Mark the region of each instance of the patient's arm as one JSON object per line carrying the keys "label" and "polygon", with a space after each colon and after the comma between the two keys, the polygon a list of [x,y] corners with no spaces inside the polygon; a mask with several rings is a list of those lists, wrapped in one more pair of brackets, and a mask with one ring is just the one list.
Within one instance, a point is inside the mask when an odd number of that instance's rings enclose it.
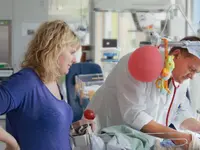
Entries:
{"label": "patient's arm", "polygon": [[0,141],[1,141],[7,144],[7,149],[12,150],[19,150],[19,147],[17,142],[14,137],[7,132],[2,128],[0,126]]}
{"label": "patient's arm", "polygon": [[[185,146],[183,147],[187,149],[188,148],[188,144],[191,142],[192,138],[193,137],[189,134],[183,133],[162,125],[154,121],[151,121],[142,128],[141,131],[147,133],[166,133],[164,134],[150,134],[153,136],[159,137],[165,139],[172,139],[176,138],[179,139],[179,138],[183,139],[183,138],[187,140],[188,142],[189,143]],[[177,145],[181,145],[185,143],[187,141],[183,140],[171,140]]]}

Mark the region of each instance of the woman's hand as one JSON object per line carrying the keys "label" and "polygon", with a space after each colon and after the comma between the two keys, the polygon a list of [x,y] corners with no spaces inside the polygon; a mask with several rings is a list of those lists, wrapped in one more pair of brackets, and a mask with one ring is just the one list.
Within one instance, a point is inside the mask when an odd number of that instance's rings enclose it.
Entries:
{"label": "woman's hand", "polygon": [[94,132],[95,128],[95,124],[93,120],[82,119],[78,121],[73,123],[72,125],[74,129],[76,129],[83,125],[88,124],[89,124]]}
{"label": "woman's hand", "polygon": [[6,144],[6,149],[4,150],[20,150],[19,146],[17,142],[13,136],[7,132],[2,128],[0,126],[0,141],[1,141]]}
{"label": "woman's hand", "polygon": [[4,150],[20,150],[20,148],[17,142],[13,136],[9,135],[8,136],[9,140],[6,144],[6,149]]}
{"label": "woman's hand", "polygon": [[16,143],[18,142],[14,142],[12,145],[8,145],[8,143],[5,149],[6,150],[20,150],[20,148],[18,144]]}

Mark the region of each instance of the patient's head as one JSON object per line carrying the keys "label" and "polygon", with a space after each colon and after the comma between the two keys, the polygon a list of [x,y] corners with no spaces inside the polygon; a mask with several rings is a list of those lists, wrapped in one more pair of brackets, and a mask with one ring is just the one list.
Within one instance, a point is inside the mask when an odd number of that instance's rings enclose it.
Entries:
{"label": "patient's head", "polygon": [[22,66],[23,68],[28,67],[33,68],[37,73],[43,82],[49,82],[58,80],[59,77],[67,73],[68,73],[70,66],[76,61],[74,53],[80,48],[80,44],[78,38],[65,22],[60,20],[56,20],[54,21],[48,21],[43,23],[38,29],[32,40],[31,40],[29,44],[27,53],[25,54],[25,58],[23,62],[22,61]]}
{"label": "patient's head", "polygon": [[[200,72],[200,59],[194,55],[190,53],[189,53],[187,48],[178,47],[174,47],[170,50],[170,54],[175,56],[174,59],[175,67],[172,73],[174,80],[180,83],[187,79],[192,79],[197,72]],[[181,42],[182,40],[193,41],[200,41],[200,38],[194,36],[190,36],[182,39]]]}

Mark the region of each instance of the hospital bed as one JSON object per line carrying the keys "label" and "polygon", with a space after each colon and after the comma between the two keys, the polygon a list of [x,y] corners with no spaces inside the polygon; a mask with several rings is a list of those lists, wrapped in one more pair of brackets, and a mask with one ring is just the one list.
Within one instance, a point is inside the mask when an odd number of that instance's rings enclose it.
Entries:
{"label": "hospital bed", "polygon": [[[172,148],[169,150],[181,150],[181,147],[185,145],[184,144],[177,146],[174,145],[171,141],[172,140],[164,140],[156,138],[150,135],[156,135],[153,133],[145,134],[141,132],[135,130],[125,125],[120,125],[122,126],[116,126],[110,127],[103,129],[101,133],[97,134],[98,133],[86,133],[82,135],[76,136],[71,137],[72,150],[163,150],[168,150],[165,148]],[[187,144],[187,140],[185,139],[176,139],[179,140],[185,140],[185,144]],[[174,134],[172,133],[158,133],[161,134]]]}

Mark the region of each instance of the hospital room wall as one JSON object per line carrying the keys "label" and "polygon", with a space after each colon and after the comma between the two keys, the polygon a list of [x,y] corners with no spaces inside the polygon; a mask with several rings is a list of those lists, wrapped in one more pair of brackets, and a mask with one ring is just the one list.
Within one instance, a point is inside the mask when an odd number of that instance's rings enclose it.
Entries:
{"label": "hospital room wall", "polygon": [[200,26],[199,24],[200,22],[200,14],[199,16],[200,12],[200,8],[199,10],[200,5],[200,1],[198,0],[192,0],[193,4],[192,5],[192,15],[193,13],[192,18],[192,22],[195,26],[194,25],[196,31]]}
{"label": "hospital room wall", "polygon": [[12,5],[12,1],[14,0],[0,0],[0,20],[12,20],[12,12],[13,14]]}
{"label": "hospital room wall", "polygon": [[42,22],[48,20],[48,1],[46,0],[35,0],[31,1],[23,0],[1,0],[0,3],[0,20],[12,20],[12,67],[13,65],[15,71],[19,70],[20,66],[20,62],[22,61],[24,54],[27,48],[28,43],[31,38],[31,36],[27,35],[25,31],[26,29],[30,28],[30,29],[34,28],[40,24]]}
{"label": "hospital room wall", "polygon": [[[90,12],[90,34],[91,32],[90,37],[90,42],[92,51],[91,56],[93,61],[98,64],[101,64],[101,49],[102,45],[103,29],[103,25],[102,23],[104,22],[103,17],[103,13],[99,12],[93,13],[95,12]],[[91,4],[91,9],[93,9],[92,5]]]}
{"label": "hospital room wall", "polygon": [[13,58],[13,63],[12,63],[15,70],[18,70],[20,66],[20,62],[23,60],[24,54],[27,49],[27,45],[30,40],[32,37],[32,35],[27,35],[27,29],[36,29],[39,25],[41,23],[44,21],[48,20],[48,1],[44,0],[33,0],[29,1],[25,0],[13,0],[13,27],[12,31],[13,35],[13,46],[12,52],[13,50],[13,55],[12,60]]}

